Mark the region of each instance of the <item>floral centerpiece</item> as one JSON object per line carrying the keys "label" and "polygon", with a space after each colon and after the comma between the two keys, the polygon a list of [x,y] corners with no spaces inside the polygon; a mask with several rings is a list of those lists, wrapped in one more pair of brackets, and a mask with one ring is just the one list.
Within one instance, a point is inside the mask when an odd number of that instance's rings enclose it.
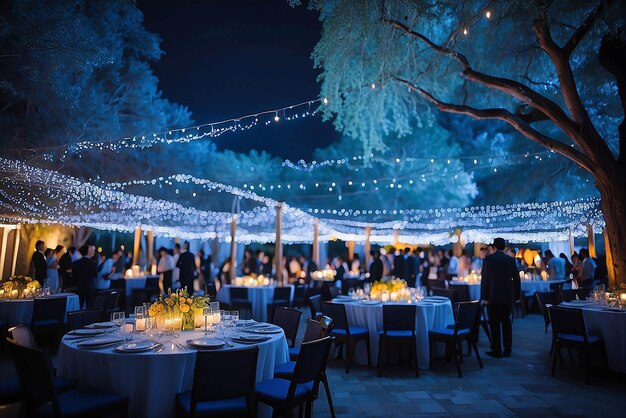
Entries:
{"label": "floral centerpiece", "polygon": [[41,288],[40,283],[30,277],[21,275],[15,275],[5,279],[0,279],[0,298],[11,298],[9,299],[25,298],[35,296],[36,291]]}
{"label": "floral centerpiece", "polygon": [[404,300],[403,296],[409,294],[406,281],[398,278],[391,278],[390,280],[382,281],[377,281],[372,284],[370,292],[370,299],[375,300],[380,300],[384,302],[390,300],[394,301],[399,300]]}
{"label": "floral centerpiece", "polygon": [[162,323],[164,328],[172,327],[172,318],[182,318],[182,329],[187,330],[192,330],[197,326],[201,326],[203,309],[208,306],[209,298],[204,296],[190,296],[185,288],[172,292],[170,288],[167,293],[163,293],[149,308],[149,313],[150,317],[156,318],[158,323]]}

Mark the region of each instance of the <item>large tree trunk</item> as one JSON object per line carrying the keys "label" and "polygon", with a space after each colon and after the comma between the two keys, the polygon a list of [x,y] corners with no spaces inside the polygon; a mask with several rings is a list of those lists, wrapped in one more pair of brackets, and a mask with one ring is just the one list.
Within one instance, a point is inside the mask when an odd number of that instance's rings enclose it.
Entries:
{"label": "large tree trunk", "polygon": [[[615,179],[609,184],[602,184],[598,182],[597,186],[601,194],[601,205],[604,218],[606,225],[606,231],[610,248],[606,248],[607,254],[610,249],[612,259],[612,263],[608,262],[610,257],[607,257],[607,268],[609,271],[609,285],[612,287],[622,284],[626,285],[626,177],[623,169],[621,179]],[[612,269],[613,274],[610,273]]]}

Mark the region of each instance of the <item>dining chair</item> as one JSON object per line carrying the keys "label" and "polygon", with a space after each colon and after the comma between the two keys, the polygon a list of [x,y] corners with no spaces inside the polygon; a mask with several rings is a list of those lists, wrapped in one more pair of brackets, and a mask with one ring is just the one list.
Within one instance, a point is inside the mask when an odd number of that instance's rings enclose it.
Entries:
{"label": "dining chair", "polygon": [[50,355],[45,351],[22,346],[9,339],[9,347],[12,352],[23,396],[23,410],[24,416],[35,418],[42,417],[55,417],[53,418],[99,416],[115,412],[121,413],[126,416],[128,405],[128,399],[115,393],[101,391],[93,388],[86,387],[70,388],[64,387],[63,383],[70,381],[54,377]]}
{"label": "dining chair", "polygon": [[315,295],[310,295],[307,300],[311,315],[311,319],[317,319],[319,315],[323,314],[322,313],[321,303],[322,301],[321,295],[317,294]]}
{"label": "dining chair", "polygon": [[451,302],[454,308],[456,304],[457,300],[457,290],[453,289],[449,289],[433,288],[432,291],[432,295],[434,296],[447,297]]}
{"label": "dining chair", "polygon": [[[324,337],[324,325],[320,321],[312,319],[308,319],[307,322],[302,342],[307,342],[319,339]],[[295,361],[298,356],[300,351],[300,347],[289,347],[289,356],[291,361]]]}
{"label": "dining chair", "polygon": [[344,304],[328,302],[322,302],[322,309],[323,315],[332,318],[334,326],[329,335],[335,337],[335,345],[343,346],[343,344],[347,344],[347,352],[348,356],[346,370],[348,374],[352,363],[355,349],[358,342],[362,341],[366,342],[368,367],[371,365],[371,350],[370,345],[369,332],[367,328],[352,326],[349,325]]}
{"label": "dining chair", "polygon": [[83,328],[88,325],[93,323],[100,322],[103,314],[103,308],[89,308],[81,310],[73,311],[69,311],[67,314],[67,330],[72,331],[78,329]]}
{"label": "dining chair", "polygon": [[289,347],[294,347],[295,345],[301,314],[302,314],[299,310],[290,308],[278,307],[274,312],[272,323],[282,328],[289,343]]}
{"label": "dining chair", "polygon": [[341,289],[341,294],[346,295],[348,295],[350,289],[356,289],[361,288],[361,290],[364,286],[364,282],[363,280],[355,279],[348,279],[344,278],[343,280],[342,278]]}
{"label": "dining chair", "polygon": [[306,404],[305,417],[311,417],[312,404],[316,398],[322,373],[325,368],[331,344],[331,336],[302,344],[300,352],[290,379],[274,378],[257,383],[255,392],[257,401],[268,405],[273,408],[275,416],[291,417],[293,409],[299,406],[301,411],[302,404]]}
{"label": "dining chair", "polygon": [[554,300],[554,294],[551,292],[535,292],[534,297],[535,295],[535,300],[542,315],[544,319],[545,329],[545,333],[547,333],[548,328],[550,324],[550,317],[548,309],[549,306],[553,306]]}
{"label": "dining chair", "polygon": [[[229,287],[230,297],[230,309],[232,310],[236,309],[240,311],[240,316],[243,319],[249,319],[252,315],[252,304],[249,299],[249,295],[248,288],[244,287]],[[250,314],[249,316],[245,315],[241,315],[242,311]]]}
{"label": "dining chair", "polygon": [[579,309],[550,306],[548,308],[552,329],[552,346],[551,375],[555,377],[557,357],[562,361],[561,348],[575,349],[582,353],[582,358],[585,365],[585,378],[586,384],[590,384],[590,375],[591,351],[595,349],[601,352],[606,367],[608,368],[608,362],[603,339],[598,336],[588,334],[584,318],[583,311]]}
{"label": "dining chair", "polygon": [[590,287],[583,287],[578,289],[561,289],[561,300],[568,302],[574,300],[585,300],[590,295],[591,289]]}
{"label": "dining chair", "polygon": [[32,332],[31,332],[30,328],[25,325],[19,325],[8,329],[8,335],[7,340],[11,340],[19,345],[35,349],[38,349],[39,347]]}
{"label": "dining chair", "polygon": [[470,290],[469,285],[465,284],[449,284],[449,289],[452,290],[456,291],[455,298],[455,302],[463,302],[470,301],[471,299],[470,294]]}
{"label": "dining chair", "polygon": [[[107,305],[106,310],[112,310],[116,308],[120,308],[121,310],[125,310],[126,306],[126,279],[118,279],[110,280],[110,293],[117,292],[116,298],[114,301],[112,293],[109,295],[109,299],[107,301]],[[115,301],[114,305],[111,304]]]}
{"label": "dining chair", "polygon": [[34,298],[33,313],[31,324],[31,331],[41,343],[48,344],[51,349],[55,351],[57,347],[64,329],[64,322],[67,304],[67,297],[43,297],[43,298]]}
{"label": "dining chair", "polygon": [[187,417],[224,417],[228,416],[247,417],[256,417],[255,385],[259,347],[255,345],[241,349],[217,351],[197,351],[192,389],[176,395],[176,414],[178,418]]}
{"label": "dining chair", "polygon": [[461,351],[461,342],[469,340],[475,353],[477,361],[480,367],[483,368],[482,362],[477,348],[474,334],[472,331],[478,326],[481,312],[479,301],[460,302],[457,311],[454,328],[438,328],[428,331],[431,357],[434,350],[434,342],[442,342],[446,344],[446,352],[450,354],[454,361],[459,377],[462,377],[462,372],[460,366],[460,361],[462,361]]}
{"label": "dining chair", "polygon": [[383,328],[379,333],[378,372],[378,376],[382,376],[382,370],[384,365],[383,358],[387,356],[387,351],[390,346],[408,346],[410,350],[410,356],[415,359],[416,377],[419,377],[419,365],[417,355],[417,349],[415,329],[416,327],[416,309],[415,305],[382,305],[382,312]]}
{"label": "dining chair", "polygon": [[304,304],[307,290],[307,286],[305,285],[296,285],[294,289],[294,296],[292,306],[297,307],[302,307]]}
{"label": "dining chair", "polygon": [[273,298],[272,302],[267,305],[268,314],[268,318],[274,318],[274,311],[279,307],[291,307],[291,292],[292,290],[290,286],[281,286],[279,287],[275,287],[273,291]]}

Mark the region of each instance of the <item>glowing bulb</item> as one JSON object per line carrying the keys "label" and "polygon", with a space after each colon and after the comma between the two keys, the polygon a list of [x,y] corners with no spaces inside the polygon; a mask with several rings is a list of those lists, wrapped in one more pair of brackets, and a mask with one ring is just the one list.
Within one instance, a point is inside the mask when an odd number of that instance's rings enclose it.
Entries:
{"label": "glowing bulb", "polygon": [[488,10],[487,10],[485,15],[487,19],[490,19],[491,17],[491,12]]}
{"label": "glowing bulb", "polygon": [[324,105],[327,105],[328,104],[328,100],[327,97],[324,97],[323,101]]}
{"label": "glowing bulb", "polygon": [[468,29],[466,28],[463,29],[463,33],[466,37],[468,34]]}
{"label": "glowing bulb", "polygon": [[375,89],[376,86],[375,83],[372,83],[371,86],[372,89]]}
{"label": "glowing bulb", "polygon": [[274,118],[275,122],[279,122],[280,119],[277,112]]}

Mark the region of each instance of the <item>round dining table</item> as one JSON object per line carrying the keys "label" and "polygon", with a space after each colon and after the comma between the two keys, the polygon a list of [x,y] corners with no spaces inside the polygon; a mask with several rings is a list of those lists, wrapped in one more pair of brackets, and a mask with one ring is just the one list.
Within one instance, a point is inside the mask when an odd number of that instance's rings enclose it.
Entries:
{"label": "round dining table", "polygon": [[462,281],[452,280],[450,282],[451,285],[459,285],[468,286],[470,300],[480,300],[481,298],[481,283],[470,283]]}
{"label": "round dining table", "polygon": [[[114,346],[97,349],[88,349],[79,347],[81,340],[66,334],[62,340],[58,354],[57,371],[59,376],[77,380],[79,384],[117,393],[129,398],[128,416],[142,418],[169,418],[175,416],[175,402],[176,394],[192,389],[195,363],[197,350],[186,344],[187,340],[205,337],[204,331],[182,331],[177,339],[171,335],[166,335],[156,340],[163,345],[147,352],[134,353],[118,352]],[[288,345],[283,330],[276,334],[269,334],[267,341],[257,343],[259,350],[256,377],[257,382],[272,378],[275,366],[285,363],[289,360]],[[251,346],[226,339],[231,346],[226,345],[219,350],[238,349]],[[259,417],[271,417],[271,407],[259,404]],[[139,334],[136,338],[146,338]],[[210,332],[209,337],[216,336]],[[236,369],[237,364],[231,366]]]}
{"label": "round dining table", "polygon": [[[437,328],[445,328],[449,325],[454,324],[452,305],[448,298],[435,296],[427,297],[422,301],[415,303],[416,309],[416,332],[417,354],[420,369],[429,369],[430,353],[428,331]],[[369,332],[371,351],[371,363],[376,367],[378,357],[379,331],[383,331],[382,316],[382,303],[371,301],[355,301],[339,298],[332,301],[345,304],[347,317],[349,325],[367,328]],[[367,364],[367,353],[365,344],[358,344],[355,350],[354,361],[359,364]]]}
{"label": "round dining table", "polygon": [[[225,304],[230,304],[230,288],[248,288],[248,301],[251,302],[252,319],[263,322],[268,321],[267,312],[267,305],[273,302],[274,292],[275,286],[270,285],[264,286],[249,287],[229,285],[223,285],[220,289],[215,300]],[[290,296],[290,302],[293,302],[294,292],[294,285],[288,285],[291,289]]]}
{"label": "round dining table", "polygon": [[[0,300],[0,318],[6,320],[8,323],[9,327],[20,325],[31,325],[34,305],[34,298],[28,298],[26,299],[6,299]],[[78,295],[71,293],[59,293],[52,295],[38,297],[41,298],[49,298],[66,297],[66,310],[65,321],[67,318],[67,312],[77,310],[80,308]]]}
{"label": "round dining table", "polygon": [[528,297],[533,296],[536,291],[541,293],[546,292],[551,292],[550,285],[555,284],[560,284],[565,283],[565,280],[531,280],[521,279],[520,282],[522,294]]}

